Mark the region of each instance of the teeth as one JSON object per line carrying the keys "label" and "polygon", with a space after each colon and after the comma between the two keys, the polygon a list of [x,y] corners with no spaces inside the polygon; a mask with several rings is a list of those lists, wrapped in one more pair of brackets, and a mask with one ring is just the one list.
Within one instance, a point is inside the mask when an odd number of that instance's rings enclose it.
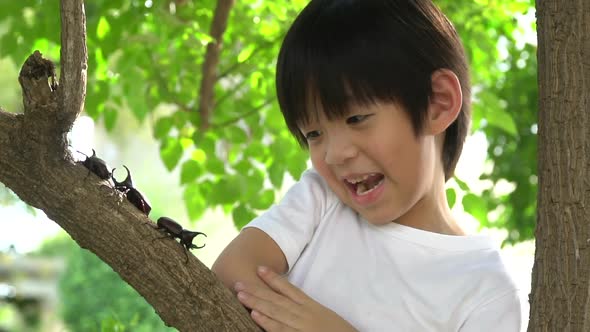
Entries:
{"label": "teeth", "polygon": [[373,174],[368,174],[361,177],[355,178],[351,178],[345,180],[353,184],[356,184],[365,180],[366,180],[375,173],[371,173]]}
{"label": "teeth", "polygon": [[381,179],[380,181],[371,188],[368,191],[365,183],[361,183],[357,185],[356,190],[356,194],[360,196],[363,196],[368,194],[371,192],[381,184],[384,180],[385,179]]}
{"label": "teeth", "polygon": [[362,195],[366,194],[367,190],[366,185],[363,183],[361,183],[357,185],[356,190],[357,195]]}

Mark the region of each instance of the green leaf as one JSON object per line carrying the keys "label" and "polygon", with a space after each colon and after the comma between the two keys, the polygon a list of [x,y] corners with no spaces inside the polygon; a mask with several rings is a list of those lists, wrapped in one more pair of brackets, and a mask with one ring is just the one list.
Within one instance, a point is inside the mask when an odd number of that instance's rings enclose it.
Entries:
{"label": "green leaf", "polygon": [[455,204],[456,200],[456,193],[454,188],[448,188],[446,191],[447,201],[450,208],[453,208]]}
{"label": "green leaf", "polygon": [[247,60],[251,55],[255,49],[256,48],[256,44],[250,44],[239,53],[237,59],[238,62],[243,62]]}
{"label": "green leaf", "polygon": [[250,157],[254,156],[254,157],[262,155],[263,153],[267,151],[267,147],[262,144],[263,143],[256,141],[252,141],[254,142],[249,143],[244,151],[245,156]]}
{"label": "green leaf", "polygon": [[241,229],[248,223],[257,216],[256,215],[256,214],[250,209],[245,205],[241,203],[239,203],[236,208],[232,211],[232,215],[234,222],[235,226],[239,229]]}
{"label": "green leaf", "polygon": [[106,18],[103,16],[101,16],[97,27],[96,35],[99,40],[103,40],[110,30],[110,25]]}
{"label": "green leaf", "polygon": [[181,173],[181,184],[186,184],[192,182],[202,175],[203,171],[202,167],[200,163],[192,159],[190,159],[182,164]]}
{"label": "green leaf", "polygon": [[178,128],[183,128],[189,120],[190,116],[190,113],[182,111],[176,111],[172,116],[174,126]]}
{"label": "green leaf", "polygon": [[162,117],[157,120],[154,126],[154,134],[155,138],[162,140],[163,139],[167,136],[173,125],[173,120],[169,117]]}
{"label": "green leaf", "polygon": [[246,133],[243,129],[237,126],[229,126],[231,127],[226,127],[224,130],[224,138],[229,140],[235,143],[243,143],[247,141],[248,137]]}
{"label": "green leaf", "polygon": [[208,155],[210,154],[214,154],[216,150],[216,143],[219,137],[215,133],[211,132],[207,132],[204,136],[198,132],[194,132],[193,139],[195,143],[195,146],[199,148],[203,151]]}
{"label": "green leaf", "polygon": [[196,148],[192,153],[191,158],[197,162],[201,165],[205,164],[207,157],[206,153],[201,149]]}
{"label": "green leaf", "polygon": [[486,201],[482,198],[472,193],[467,193],[462,200],[463,209],[474,217],[483,225],[487,225],[487,205]]}
{"label": "green leaf", "polygon": [[275,194],[273,190],[269,189],[265,190],[261,193],[257,195],[251,196],[251,199],[249,200],[249,204],[252,208],[262,210],[266,209],[271,206],[274,202],[275,198]]}
{"label": "green leaf", "polygon": [[126,328],[124,324],[119,321],[114,317],[106,317],[101,323],[101,332],[122,332],[126,331]]}
{"label": "green leaf", "polygon": [[195,38],[201,43],[202,46],[208,45],[207,44],[214,41],[214,38],[213,38],[208,34],[198,31],[197,30],[194,34]]}
{"label": "green leaf", "polygon": [[260,72],[258,71],[251,73],[249,83],[251,88],[256,89],[260,87],[261,83],[264,79],[264,75]]}
{"label": "green leaf", "polygon": [[517,128],[513,118],[508,113],[505,109],[494,109],[493,111],[487,112],[487,116],[486,120],[488,121],[489,125],[494,126],[501,129],[505,131],[509,134],[513,136],[517,136]]}
{"label": "green leaf", "polygon": [[105,128],[110,132],[114,129],[118,115],[118,110],[114,109],[113,108],[109,106],[105,106],[103,114],[105,122]]}
{"label": "green leaf", "polygon": [[210,201],[216,204],[227,204],[229,203],[234,204],[240,197],[240,186],[236,184],[235,178],[224,177],[217,181],[213,187],[213,189],[209,196]]}
{"label": "green leaf", "polygon": [[285,171],[283,165],[282,165],[278,162],[274,161],[271,165],[268,170],[269,174],[269,177],[272,184],[275,188],[281,188],[283,182],[284,176]]}
{"label": "green leaf", "polygon": [[191,183],[186,186],[184,193],[184,199],[188,214],[191,220],[198,220],[202,216],[206,209],[207,205],[203,196],[201,185],[195,183]]}
{"label": "green leaf", "polygon": [[226,171],[224,163],[215,156],[207,156],[207,158],[205,164],[206,169],[211,173],[217,175],[222,175],[226,174]]}
{"label": "green leaf", "polygon": [[256,168],[252,168],[246,177],[244,176],[247,182],[245,184],[246,189],[245,193],[245,197],[249,197],[258,195],[260,191],[264,188],[264,181],[266,176],[265,172],[261,170]]}
{"label": "green leaf", "polygon": [[233,167],[238,173],[243,174],[247,174],[251,169],[253,167],[249,159],[245,158],[243,159],[242,159],[234,165],[233,166]]}
{"label": "green leaf", "polygon": [[301,175],[307,168],[308,154],[305,152],[300,151],[292,155],[288,159],[287,169],[290,175],[297,181]]}
{"label": "green leaf", "polygon": [[170,138],[165,140],[161,147],[160,152],[164,164],[169,171],[173,170],[181,159],[183,153],[183,149],[178,139]]}
{"label": "green leaf", "polygon": [[461,180],[456,176],[454,176],[454,179],[459,186],[461,190],[468,192],[470,190],[468,184]]}

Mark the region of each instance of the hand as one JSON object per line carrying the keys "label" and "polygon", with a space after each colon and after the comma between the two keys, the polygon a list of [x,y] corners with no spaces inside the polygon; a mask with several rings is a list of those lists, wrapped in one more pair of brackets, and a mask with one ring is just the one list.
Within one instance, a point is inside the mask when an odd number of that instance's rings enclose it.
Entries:
{"label": "hand", "polygon": [[249,285],[238,281],[234,287],[240,302],[248,308],[252,309],[251,314],[254,321],[267,332],[284,331],[302,331],[306,332],[325,331],[351,332],[357,330],[334,312],[315,301],[298,288],[290,283],[283,277],[266,267],[258,267],[258,276],[271,288]]}

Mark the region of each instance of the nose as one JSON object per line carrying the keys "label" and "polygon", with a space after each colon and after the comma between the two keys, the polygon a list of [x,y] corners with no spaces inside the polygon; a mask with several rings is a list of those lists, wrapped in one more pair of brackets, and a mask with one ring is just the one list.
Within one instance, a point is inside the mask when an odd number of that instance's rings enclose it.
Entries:
{"label": "nose", "polygon": [[341,136],[332,136],[329,140],[326,146],[325,155],[324,159],[327,164],[336,165],[340,165],[345,163],[349,160],[357,156],[358,152],[358,148],[356,146],[353,142],[345,137]]}

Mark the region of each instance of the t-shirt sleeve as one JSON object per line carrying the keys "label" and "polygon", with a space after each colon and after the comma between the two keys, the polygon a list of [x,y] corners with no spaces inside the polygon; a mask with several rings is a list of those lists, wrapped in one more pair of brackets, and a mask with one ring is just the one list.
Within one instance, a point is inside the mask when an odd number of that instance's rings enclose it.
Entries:
{"label": "t-shirt sleeve", "polygon": [[474,310],[460,329],[460,332],[517,332],[521,330],[522,319],[520,299],[517,289],[500,295],[496,298]]}
{"label": "t-shirt sleeve", "polygon": [[279,203],[274,205],[267,211],[247,224],[244,228],[253,227],[260,229],[270,236],[278,245],[284,253],[290,270],[306,246],[310,241],[316,229],[329,206],[334,199],[334,195],[318,173],[312,169],[302,173],[301,179],[289,189]]}

